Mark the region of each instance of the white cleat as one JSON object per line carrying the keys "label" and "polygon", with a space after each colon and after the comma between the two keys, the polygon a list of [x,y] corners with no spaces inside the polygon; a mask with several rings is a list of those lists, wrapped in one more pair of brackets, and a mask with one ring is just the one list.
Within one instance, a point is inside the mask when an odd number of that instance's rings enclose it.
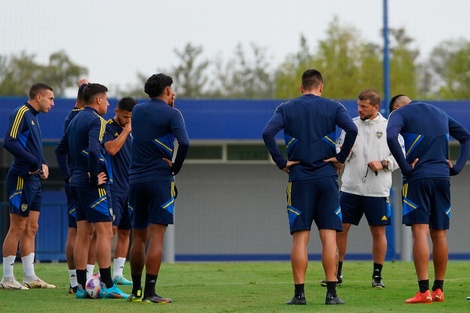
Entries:
{"label": "white cleat", "polygon": [[19,290],[27,290],[30,289],[26,286],[24,286],[17,281],[14,277],[5,277],[1,280],[0,284],[0,288],[6,289]]}
{"label": "white cleat", "polygon": [[27,277],[26,276],[23,280],[23,286],[24,286],[28,288],[36,288],[51,289],[56,288],[56,286],[52,284],[50,284],[44,281],[37,277],[35,277],[31,279]]}

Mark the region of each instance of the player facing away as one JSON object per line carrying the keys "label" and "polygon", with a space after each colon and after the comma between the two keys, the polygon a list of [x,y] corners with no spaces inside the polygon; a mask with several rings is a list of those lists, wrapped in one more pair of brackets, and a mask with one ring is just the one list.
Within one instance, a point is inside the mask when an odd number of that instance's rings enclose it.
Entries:
{"label": "player facing away", "polygon": [[[451,200],[450,189],[450,176],[457,175],[464,167],[470,155],[470,133],[459,123],[444,112],[430,104],[411,100],[403,94],[392,98],[390,107],[399,107],[390,114],[387,129],[387,143],[400,168],[403,175],[402,200],[402,223],[411,227],[413,236],[413,256],[418,282],[419,290],[414,297],[408,299],[404,302],[409,304],[420,303],[444,302],[444,281],[448,257],[448,249],[446,233],[450,223]],[[449,136],[455,138],[460,144],[460,152],[455,166],[449,160]],[[434,269],[434,281],[431,292],[429,288],[429,267],[430,251],[428,243],[428,234],[431,238]],[[403,154],[398,138],[399,134],[403,136],[406,155]]]}
{"label": "player facing away", "polygon": [[[130,262],[133,285],[130,301],[140,301],[158,303],[171,303],[171,299],[159,296],[155,290],[162,259],[162,252],[164,235],[168,225],[174,223],[174,208],[176,196],[174,177],[180,171],[189,148],[189,140],[182,114],[174,107],[175,97],[172,87],[173,79],[167,75],[159,73],[149,77],[145,84],[145,92],[150,96],[150,101],[138,104],[134,108],[132,114],[132,133],[133,137],[129,181],[130,185],[129,200],[130,207],[133,211],[132,222],[132,244],[130,254]],[[144,290],[143,295],[141,282],[144,265],[146,270]],[[177,151],[175,156],[175,138],[178,143]]]}
{"label": "player facing away", "polygon": [[[76,207],[72,200],[69,182],[70,177],[63,177],[64,181],[64,190],[66,195],[67,205],[68,226],[65,250],[66,259],[68,267],[69,279],[70,282],[68,292],[70,294],[76,293],[78,286],[75,263],[74,261],[73,252],[76,240],[77,231],[76,214]],[[87,79],[80,79],[77,83],[78,89],[76,102],[73,108],[66,117],[64,121],[63,133],[65,134],[67,128],[72,119],[81,111],[82,111],[85,105],[83,98],[83,91],[88,83]],[[96,261],[96,252],[93,248],[96,244],[96,236],[94,236],[88,253],[88,263],[94,264]],[[70,155],[68,155],[68,159],[69,173],[72,173],[73,169],[71,167]]]}
{"label": "player facing away", "polygon": [[[43,83],[37,83],[29,89],[29,100],[23,105],[15,109],[10,116],[4,140],[4,148],[12,154],[14,158],[7,175],[6,182],[9,205],[10,226],[3,243],[3,277],[0,283],[0,288],[23,290],[31,288],[56,288],[56,286],[45,282],[36,276],[34,268],[35,248],[35,237],[39,227],[38,223],[41,207],[41,186],[40,179],[47,179],[49,174],[48,166],[43,154],[42,139],[38,116],[40,112],[47,113],[54,105],[54,93],[51,87]],[[13,269],[17,252],[18,243],[23,266],[23,285],[14,278]]]}
{"label": "player facing away", "polygon": [[[351,151],[346,161],[341,178],[341,185],[340,204],[342,212],[343,232],[339,232],[336,239],[339,255],[337,278],[338,284],[343,283],[342,268],[347,248],[348,235],[351,225],[358,225],[363,215],[366,215],[372,237],[372,254],[373,258],[372,287],[377,288],[384,288],[382,277],[382,269],[384,264],[387,247],[387,241],[385,227],[391,224],[391,212],[389,200],[390,191],[392,184],[392,171],[398,169],[398,165],[392,155],[387,144],[386,135],[387,119],[382,116],[379,111],[381,101],[380,96],[375,90],[367,89],[360,93],[357,100],[358,116],[352,119],[358,128],[358,135]],[[343,130],[337,144],[338,148],[342,146],[346,134]]]}
{"label": "player facing away", "polygon": [[[112,225],[113,215],[109,199],[109,190],[107,181],[111,173],[107,160],[106,153],[101,145],[104,137],[106,122],[101,116],[105,114],[109,105],[108,101],[107,88],[100,84],[89,83],[83,91],[83,98],[85,102],[85,107],[70,123],[56,150],[59,168],[64,177],[70,177],[69,181],[73,201],[77,208],[77,238],[74,250],[74,259],[76,267],[78,286],[76,297],[80,299],[90,297],[85,289],[88,251],[93,233],[96,232],[96,254],[102,284],[99,294],[101,298],[125,298],[129,296],[123,292],[113,283],[111,275],[111,267]],[[72,172],[70,175],[67,163],[67,155],[70,151]]]}
{"label": "player facing away", "polygon": [[[315,221],[322,244],[322,262],[326,278],[327,289],[325,304],[345,304],[336,294],[336,265],[337,261],[336,232],[342,230],[341,211],[339,204],[338,172],[342,167],[354,143],[357,133],[357,128],[342,104],[322,97],[323,81],[321,73],[313,68],[303,72],[300,89],[302,96],[286,102],[277,107],[272,117],[268,122],[263,131],[263,139],[277,167],[289,175],[287,190],[287,210],[293,243],[291,254],[291,262],[295,287],[294,297],[286,304],[306,304],[304,286],[308,260],[307,246],[309,241],[312,222]],[[279,149],[274,136],[283,129],[288,159],[285,160]],[[341,151],[336,154],[336,125],[347,131]]]}
{"label": "player facing away", "polygon": [[114,261],[113,282],[119,285],[132,285],[132,282],[126,279],[123,275],[123,271],[129,246],[129,238],[131,226],[130,217],[130,213],[128,209],[129,172],[129,168],[131,160],[131,123],[132,111],[136,102],[133,98],[125,97],[119,101],[115,110],[115,116],[107,122],[104,143],[104,147],[106,151],[111,157],[111,161],[113,176],[110,187],[110,196],[115,217],[113,221],[113,235],[117,235],[117,239],[114,254]]}

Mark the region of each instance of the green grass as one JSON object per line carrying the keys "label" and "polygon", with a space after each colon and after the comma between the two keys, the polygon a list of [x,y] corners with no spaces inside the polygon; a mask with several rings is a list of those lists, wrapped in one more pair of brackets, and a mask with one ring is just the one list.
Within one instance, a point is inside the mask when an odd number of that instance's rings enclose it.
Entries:
{"label": "green grass", "polygon": [[[306,288],[307,306],[288,306],[283,304],[293,296],[293,286],[290,262],[237,262],[215,263],[187,263],[163,264],[157,286],[157,292],[174,300],[173,304],[157,304],[129,303],[123,300],[78,300],[73,296],[67,295],[68,279],[66,264],[35,264],[36,273],[48,282],[56,284],[58,289],[40,290],[35,289],[24,291],[0,290],[0,312],[104,312],[205,312],[372,312],[457,312],[470,311],[470,302],[464,299],[470,295],[470,279],[468,272],[470,262],[456,261],[449,262],[445,285],[445,303],[405,305],[404,300],[414,295],[417,290],[416,278],[413,264],[409,262],[386,262],[383,272],[386,288],[381,290],[370,288],[372,262],[345,262],[343,267],[344,284],[338,290],[338,294],[347,304],[340,306],[324,306],[325,289],[320,286],[320,281],[323,277],[323,271],[320,262],[310,262],[307,274]],[[15,264],[15,275],[22,280],[22,264]],[[130,292],[131,286],[123,286],[123,291]],[[124,275],[129,276],[129,267],[127,263]]]}

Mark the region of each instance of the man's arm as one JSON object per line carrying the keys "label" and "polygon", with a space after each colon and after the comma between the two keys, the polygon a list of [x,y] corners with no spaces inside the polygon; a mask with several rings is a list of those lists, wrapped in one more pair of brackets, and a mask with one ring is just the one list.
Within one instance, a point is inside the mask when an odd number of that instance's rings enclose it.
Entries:
{"label": "man's arm", "polygon": [[104,147],[106,151],[109,155],[113,156],[118,153],[126,141],[128,137],[131,132],[131,122],[130,122],[126,124],[121,133],[118,137],[114,138],[112,133],[111,135],[111,133],[107,131],[105,135],[105,140]]}
{"label": "man's arm", "polygon": [[387,143],[392,154],[399,166],[401,170],[403,175],[407,175],[413,170],[413,166],[407,162],[403,149],[403,145],[399,142],[399,137],[403,127],[403,119],[399,111],[397,111],[390,115],[388,122],[386,131],[387,135]]}
{"label": "man's arm", "polygon": [[280,170],[284,170],[287,166],[287,162],[280,151],[275,139],[276,134],[283,129],[283,118],[281,113],[277,109],[273,116],[268,122],[263,130],[262,136],[265,144],[273,160]]}
{"label": "man's arm", "polygon": [[190,143],[183,117],[179,110],[175,109],[177,112],[177,114],[174,114],[171,122],[172,132],[176,139],[178,143],[178,147],[177,152],[174,163],[172,164],[171,169],[173,175],[178,174],[182,167],[184,161],[188,152]]}
{"label": "man's arm", "polygon": [[348,114],[345,108],[342,106],[337,113],[336,118],[336,124],[343,130],[344,130],[346,134],[344,138],[344,142],[342,144],[340,152],[336,154],[336,160],[341,163],[344,164],[355,142],[358,132],[357,126],[355,124]]}
{"label": "man's arm", "polygon": [[462,126],[462,125],[455,120],[449,117],[449,132],[452,137],[459,141],[460,145],[460,149],[458,158],[456,164],[450,168],[450,175],[453,176],[459,174],[464,167],[469,158],[470,154],[470,135],[469,131]]}
{"label": "man's arm", "polygon": [[[16,159],[20,160],[29,165],[30,166],[23,171],[25,172],[20,174],[21,176],[26,177],[31,173],[37,172],[40,168],[40,161],[32,154],[25,150],[23,146],[18,140],[18,135],[23,127],[24,123],[24,111],[18,111],[15,115],[10,116],[9,123],[5,136],[4,141],[3,147],[13,155]],[[19,119],[19,125],[17,119]]]}
{"label": "man's arm", "polygon": [[100,133],[105,130],[105,121],[99,118],[95,118],[91,123],[88,135],[88,150],[89,156],[88,160],[89,176],[90,174],[89,180],[92,185],[99,185],[99,175],[101,171],[100,160],[101,153],[100,148],[101,146],[99,138],[105,135]]}
{"label": "man's arm", "polygon": [[56,159],[58,164],[59,170],[64,180],[68,182],[70,178],[70,174],[68,164],[68,158],[69,146],[67,134],[66,132],[61,139],[58,145],[55,150]]}

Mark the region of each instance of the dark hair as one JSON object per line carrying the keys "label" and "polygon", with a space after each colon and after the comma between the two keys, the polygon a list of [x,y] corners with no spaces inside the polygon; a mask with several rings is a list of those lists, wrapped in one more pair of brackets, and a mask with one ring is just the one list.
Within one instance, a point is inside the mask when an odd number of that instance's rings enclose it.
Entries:
{"label": "dark hair", "polygon": [[319,87],[323,82],[322,76],[320,72],[318,70],[312,69],[307,69],[302,75],[302,85],[303,89],[308,90],[310,90]]}
{"label": "dark hair", "polygon": [[376,90],[372,89],[366,89],[359,94],[358,99],[361,100],[369,100],[369,102],[370,104],[375,106],[380,105],[381,101],[380,96]]}
{"label": "dark hair", "polygon": [[130,97],[122,97],[124,98],[120,99],[117,105],[117,108],[122,111],[125,111],[132,112],[133,108],[137,102],[136,101],[134,98]]}
{"label": "dark hair", "polygon": [[83,99],[86,105],[92,104],[96,96],[96,95],[106,93],[108,90],[106,86],[100,84],[94,83],[89,83],[83,90]]}
{"label": "dark hair", "polygon": [[172,85],[173,81],[173,79],[169,76],[162,73],[158,73],[151,76],[146,80],[144,91],[148,94],[150,98],[153,98],[161,96],[166,87],[168,87]]}
{"label": "dark hair", "polygon": [[48,85],[44,83],[36,83],[30,88],[29,93],[29,98],[31,99],[35,98],[37,94],[41,93],[42,91],[47,90],[53,91],[53,88]]}
{"label": "dark hair", "polygon": [[88,84],[82,84],[79,88],[77,94],[77,102],[84,102],[83,96],[83,92],[85,88],[86,88]]}
{"label": "dark hair", "polygon": [[403,96],[407,96],[403,94],[398,94],[391,98],[390,102],[389,103],[389,113],[390,113],[395,109],[393,109],[396,102],[397,102],[398,98],[402,97]]}

